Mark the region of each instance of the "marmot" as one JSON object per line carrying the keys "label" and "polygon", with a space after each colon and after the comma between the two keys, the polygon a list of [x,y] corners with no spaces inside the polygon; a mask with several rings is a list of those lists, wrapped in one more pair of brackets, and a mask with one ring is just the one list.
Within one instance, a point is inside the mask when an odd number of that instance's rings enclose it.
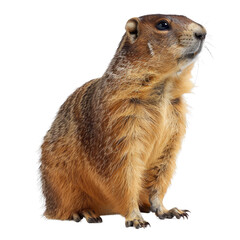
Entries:
{"label": "marmot", "polygon": [[174,208],[168,211],[163,204],[163,198],[170,184],[175,169],[176,159],[186,127],[186,105],[182,95],[191,91],[193,85],[190,81],[191,73],[196,56],[200,53],[207,32],[204,27],[184,16],[156,14],[144,16],[128,20],[125,27],[126,31],[108,68],[102,77],[88,82],[73,93],[61,107],[50,129],[45,136],[42,146],[41,164],[40,168],[43,193],[46,200],[46,209],[44,214],[47,218],[55,219],[80,221],[84,216],[89,223],[103,222],[100,215],[113,214],[120,214],[125,217],[125,223],[127,227],[132,226],[136,228],[146,227],[149,223],[144,220],[140,213],[152,211],[161,219],[174,217],[179,218],[188,216],[187,211]]}

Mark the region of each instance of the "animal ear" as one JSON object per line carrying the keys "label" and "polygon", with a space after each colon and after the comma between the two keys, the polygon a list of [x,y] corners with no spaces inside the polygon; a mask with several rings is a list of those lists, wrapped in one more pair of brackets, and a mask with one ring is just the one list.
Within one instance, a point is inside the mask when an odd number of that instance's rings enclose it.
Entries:
{"label": "animal ear", "polygon": [[139,35],[139,18],[132,18],[128,20],[125,27],[128,37],[131,43],[134,43],[138,37]]}

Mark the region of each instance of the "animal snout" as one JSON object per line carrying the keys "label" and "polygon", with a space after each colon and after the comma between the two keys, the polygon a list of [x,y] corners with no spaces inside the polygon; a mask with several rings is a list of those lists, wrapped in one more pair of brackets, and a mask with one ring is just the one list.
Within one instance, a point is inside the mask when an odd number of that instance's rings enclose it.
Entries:
{"label": "animal snout", "polygon": [[206,36],[206,31],[204,27],[199,24],[193,23],[191,25],[190,23],[188,30],[184,31],[181,35],[179,39],[179,41],[182,46],[189,47],[191,48],[190,51],[193,50],[194,52],[194,49],[199,47],[199,43],[200,44],[202,43]]}
{"label": "animal snout", "polygon": [[195,38],[199,40],[204,40],[206,36],[206,31],[202,30],[200,31],[198,31],[194,33]]}

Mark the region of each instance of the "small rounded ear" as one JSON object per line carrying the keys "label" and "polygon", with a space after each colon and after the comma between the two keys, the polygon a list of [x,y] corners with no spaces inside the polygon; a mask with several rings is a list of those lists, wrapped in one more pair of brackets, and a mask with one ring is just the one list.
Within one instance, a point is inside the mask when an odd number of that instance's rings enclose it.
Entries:
{"label": "small rounded ear", "polygon": [[125,28],[128,36],[131,43],[134,43],[138,37],[139,33],[139,18],[131,18],[131,19],[127,21]]}

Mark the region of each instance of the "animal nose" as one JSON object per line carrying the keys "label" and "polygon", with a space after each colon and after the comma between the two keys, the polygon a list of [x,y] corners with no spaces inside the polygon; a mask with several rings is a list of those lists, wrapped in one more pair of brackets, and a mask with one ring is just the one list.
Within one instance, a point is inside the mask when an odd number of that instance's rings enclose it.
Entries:
{"label": "animal nose", "polygon": [[204,40],[206,35],[206,32],[200,31],[202,32],[199,31],[194,33],[196,34],[195,35],[196,39],[200,40]]}

